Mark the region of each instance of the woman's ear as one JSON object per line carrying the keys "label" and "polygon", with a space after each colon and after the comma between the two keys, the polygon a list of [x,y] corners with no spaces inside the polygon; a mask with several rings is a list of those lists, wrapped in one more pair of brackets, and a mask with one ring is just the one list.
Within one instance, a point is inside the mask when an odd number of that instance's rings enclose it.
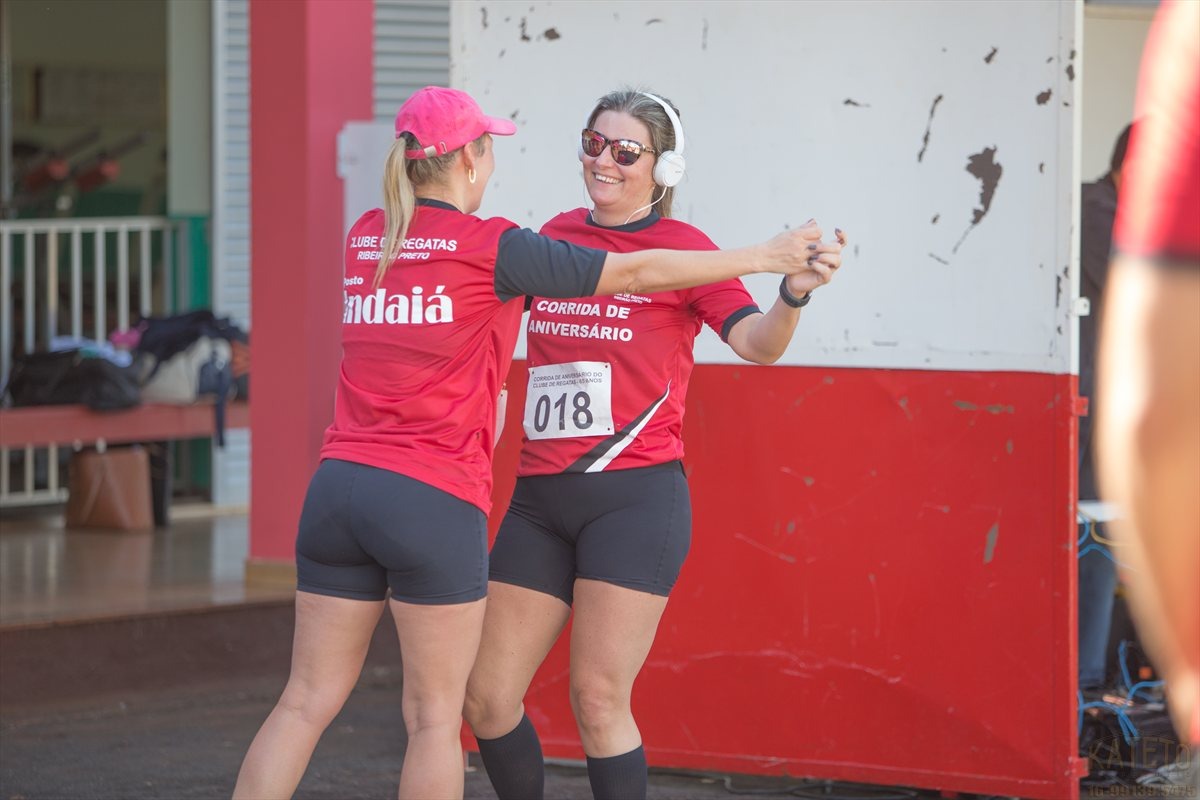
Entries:
{"label": "woman's ear", "polygon": [[479,157],[475,152],[475,148],[472,143],[468,143],[467,145],[460,149],[463,170],[467,172],[477,169]]}

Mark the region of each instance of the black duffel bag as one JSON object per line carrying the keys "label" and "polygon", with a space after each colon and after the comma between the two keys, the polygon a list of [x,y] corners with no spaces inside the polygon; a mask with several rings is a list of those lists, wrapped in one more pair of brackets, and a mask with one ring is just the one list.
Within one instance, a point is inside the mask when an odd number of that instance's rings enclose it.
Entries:
{"label": "black duffel bag", "polygon": [[7,401],[12,407],[83,403],[93,410],[117,410],[137,406],[141,403],[140,387],[132,370],[120,367],[104,358],[87,357],[78,349],[54,352],[36,352],[15,358],[5,393]]}

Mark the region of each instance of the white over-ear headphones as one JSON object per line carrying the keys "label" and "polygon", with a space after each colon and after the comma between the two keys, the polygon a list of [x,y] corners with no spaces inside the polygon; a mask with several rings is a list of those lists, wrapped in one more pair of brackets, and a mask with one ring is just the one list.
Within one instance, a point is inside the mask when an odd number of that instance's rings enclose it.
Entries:
{"label": "white over-ear headphones", "polygon": [[673,129],[675,142],[675,149],[665,151],[659,154],[654,167],[652,175],[654,182],[661,187],[668,188],[675,187],[682,179],[687,166],[683,154],[685,144],[684,135],[681,123],[673,108],[664,100],[652,94],[645,92],[639,92],[643,95],[655,101],[662,107],[671,123]]}
{"label": "white over-ear headphones", "polygon": [[[675,143],[675,149],[662,152],[656,160],[652,173],[652,177],[656,185],[669,189],[679,184],[686,169],[686,163],[683,154],[685,144],[684,135],[681,123],[673,108],[661,98],[646,92],[639,93],[657,102],[664,110],[673,128]],[[583,146],[577,146],[577,157],[581,162],[584,158]]]}

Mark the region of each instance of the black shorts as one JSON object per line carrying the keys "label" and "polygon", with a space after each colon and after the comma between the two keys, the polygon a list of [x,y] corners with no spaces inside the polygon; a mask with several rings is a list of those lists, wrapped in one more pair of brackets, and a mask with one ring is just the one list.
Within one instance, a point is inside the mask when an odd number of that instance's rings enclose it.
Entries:
{"label": "black shorts", "polygon": [[299,590],[318,594],[362,600],[382,600],[390,587],[393,599],[418,604],[450,604],[470,602],[486,596],[487,568],[487,519],[479,508],[432,486],[388,470],[329,458],[320,464],[309,485],[300,520],[296,551]]}
{"label": "black shorts", "polygon": [[491,551],[490,579],[547,593],[571,605],[575,578],[592,579],[663,596],[669,595],[689,550],[691,537],[691,506],[687,482],[680,461],[648,467],[595,473],[569,473],[519,478],[508,510]]}

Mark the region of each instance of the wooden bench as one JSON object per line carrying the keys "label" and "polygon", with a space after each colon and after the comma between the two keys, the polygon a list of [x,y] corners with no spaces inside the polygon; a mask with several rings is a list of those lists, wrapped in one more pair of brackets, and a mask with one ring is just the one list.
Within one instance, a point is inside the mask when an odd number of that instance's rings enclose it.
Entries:
{"label": "wooden bench", "polygon": [[[0,508],[58,502],[66,499],[66,488],[62,486],[55,470],[50,470],[48,481],[44,487],[33,471],[36,458],[26,457],[21,466],[24,478],[13,481],[7,454],[12,451],[66,446],[77,449],[103,442],[105,446],[132,443],[143,443],[211,437],[215,436],[215,410],[212,402],[202,402],[192,405],[146,404],[126,410],[98,412],[80,404],[36,406],[0,409]],[[244,401],[226,405],[225,426],[227,430],[249,428],[249,405]],[[171,452],[168,448],[164,454],[169,475]],[[158,511],[160,519],[166,520],[166,511]]]}
{"label": "wooden bench", "polygon": [[[36,406],[0,409],[0,447],[14,449],[33,446],[90,444],[101,441],[111,444],[209,437],[214,435],[215,421],[213,403],[199,403],[192,405],[145,404],[131,409],[103,412],[93,411],[83,405]],[[249,428],[249,405],[243,401],[226,405],[226,430]]]}

